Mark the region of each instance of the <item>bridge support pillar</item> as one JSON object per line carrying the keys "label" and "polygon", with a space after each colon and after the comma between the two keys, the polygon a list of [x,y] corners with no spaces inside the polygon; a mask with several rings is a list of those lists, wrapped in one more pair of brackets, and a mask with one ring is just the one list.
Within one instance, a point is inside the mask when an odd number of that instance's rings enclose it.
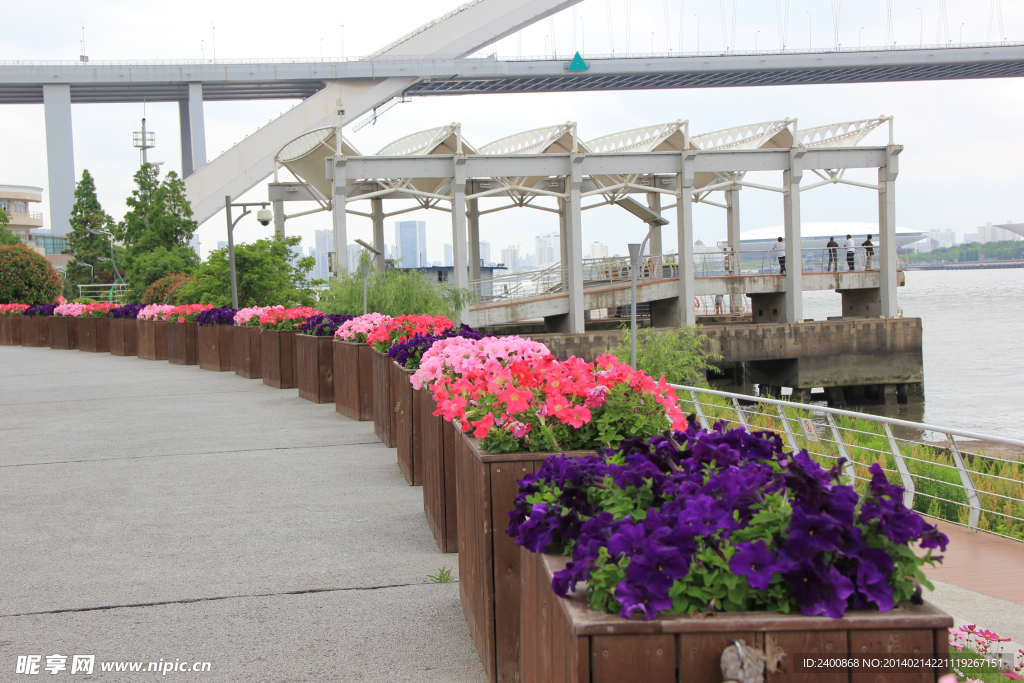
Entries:
{"label": "bridge support pillar", "polygon": [[567,218],[568,210],[568,202],[562,198],[557,199],[558,206],[559,218],[559,257],[561,265],[561,282],[563,291],[567,291],[568,287],[568,270],[566,266],[566,259],[569,252],[567,245],[568,229],[568,222]]}
{"label": "bridge support pillar", "polygon": [[784,202],[784,239],[786,247],[785,304],[786,323],[801,323],[803,318],[802,305],[802,266],[800,200],[800,184],[803,172],[801,167],[804,150],[792,149],[790,156],[790,169],[783,172]]}
{"label": "bridge support pillar", "polygon": [[347,241],[346,199],[345,195],[346,179],[345,157],[334,157],[332,180],[333,207],[332,214],[332,224],[336,258],[336,271],[333,276],[348,272]]}
{"label": "bridge support pillar", "polygon": [[185,100],[179,100],[179,119],[181,158],[182,178],[190,176],[195,170],[192,157],[191,128],[189,112],[189,103]]}
{"label": "bridge support pillar", "polygon": [[373,233],[373,246],[381,253],[374,257],[374,264],[379,273],[384,273],[386,266],[386,247],[384,235],[384,214],[383,199],[379,197],[371,198],[371,209]]}
{"label": "bridge support pillar", "polygon": [[[734,276],[739,276],[741,272],[741,256],[740,249],[741,245],[740,224],[740,189],[736,187],[726,191],[727,221],[727,236],[730,253],[729,267],[728,272]],[[730,296],[730,312],[735,313],[742,312],[743,306],[742,297]]]}
{"label": "bridge support pillar", "polygon": [[70,229],[69,221],[73,204],[76,181],[74,164],[73,137],[71,111],[70,84],[45,84],[43,90],[49,193],[50,225],[52,234],[56,236],[66,235]]}
{"label": "bridge support pillar", "polygon": [[272,208],[274,216],[274,221],[275,239],[283,239],[285,236],[285,209],[283,201],[274,201],[272,204]]}
{"label": "bridge support pillar", "polygon": [[[649,242],[649,252],[654,258],[654,271],[656,279],[660,279],[662,274],[660,270],[663,259],[663,235],[662,226],[658,225],[653,228]],[[659,193],[655,192],[647,193],[647,199],[648,205],[652,212],[660,216],[662,215],[661,204],[661,197]],[[656,177],[652,177],[652,183],[656,182]]]}
{"label": "bridge support pillar", "polygon": [[473,281],[479,281],[481,277],[480,243],[479,224],[479,214],[478,199],[473,198],[467,201],[468,206],[469,258],[469,278]]}
{"label": "bridge support pillar", "polygon": [[191,149],[191,161],[194,171],[199,169],[206,165],[207,161],[205,138],[205,132],[202,83],[188,83],[188,123],[190,131],[189,142]]}
{"label": "bridge support pillar", "polygon": [[857,317],[863,317],[876,318],[881,316],[881,300],[879,288],[870,288],[866,289],[838,290],[842,297],[842,318]]}
{"label": "bridge support pillar", "polygon": [[682,318],[680,308],[681,299],[677,298],[657,300],[649,302],[651,326],[657,328],[677,328],[682,326]]}
{"label": "bridge support pillar", "polygon": [[890,144],[887,148],[886,165],[879,168],[879,273],[881,308],[881,316],[887,318],[895,317],[898,311],[897,296],[897,253],[895,203],[895,182],[898,172],[898,155],[902,150],[902,146]]}
{"label": "bridge support pillar", "polygon": [[677,185],[679,192],[676,207],[676,217],[679,267],[678,278],[678,292],[679,326],[687,327],[696,325],[696,312],[693,303],[696,297],[694,275],[692,207],[694,176],[694,161],[697,151],[683,151],[681,157],[681,168],[677,178]]}
{"label": "bridge support pillar", "polygon": [[465,191],[466,187],[465,164],[465,156],[456,155],[454,159],[453,180],[452,222],[453,270],[453,283],[457,288],[464,289],[468,288],[467,248],[466,206]]}
{"label": "bridge support pillar", "polygon": [[567,267],[568,283],[569,323],[570,333],[581,333],[585,332],[583,275],[581,187],[583,179],[582,168],[583,156],[573,154],[570,158],[570,196],[568,204],[568,229],[566,233],[566,250],[562,257],[562,261]]}

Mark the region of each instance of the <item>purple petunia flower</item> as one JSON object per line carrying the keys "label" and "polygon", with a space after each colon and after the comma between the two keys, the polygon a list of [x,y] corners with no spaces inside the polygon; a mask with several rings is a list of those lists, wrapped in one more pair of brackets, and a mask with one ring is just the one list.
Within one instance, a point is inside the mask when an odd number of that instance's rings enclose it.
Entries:
{"label": "purple petunia flower", "polygon": [[654,592],[645,585],[641,584],[637,585],[622,580],[616,587],[614,593],[616,598],[622,605],[619,615],[625,618],[630,618],[635,611],[640,611],[646,620],[654,619],[660,611],[670,609],[672,605],[672,599],[668,597],[667,592]]}
{"label": "purple petunia flower", "polygon": [[774,555],[768,550],[765,541],[740,543],[736,547],[738,552],[729,560],[729,568],[734,574],[746,576],[748,582],[751,587],[762,590],[767,589],[777,568],[778,563]]}

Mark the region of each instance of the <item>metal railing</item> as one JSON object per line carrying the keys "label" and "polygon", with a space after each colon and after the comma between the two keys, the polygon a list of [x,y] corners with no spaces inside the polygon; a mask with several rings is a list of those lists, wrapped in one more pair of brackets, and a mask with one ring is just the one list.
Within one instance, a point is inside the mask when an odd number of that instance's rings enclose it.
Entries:
{"label": "metal railing", "polygon": [[90,284],[78,285],[79,297],[85,297],[100,301],[110,301],[115,303],[122,304],[127,287],[126,283],[115,283],[113,284]]}
{"label": "metal railing", "polygon": [[730,426],[777,432],[791,450],[805,449],[823,466],[832,467],[844,457],[843,474],[862,492],[869,481],[868,467],[878,462],[890,480],[898,481],[905,490],[903,504],[923,514],[974,530],[980,530],[1024,542],[1024,441],[820,406],[673,384],[684,410],[695,415],[702,428],[708,428],[721,420]]}

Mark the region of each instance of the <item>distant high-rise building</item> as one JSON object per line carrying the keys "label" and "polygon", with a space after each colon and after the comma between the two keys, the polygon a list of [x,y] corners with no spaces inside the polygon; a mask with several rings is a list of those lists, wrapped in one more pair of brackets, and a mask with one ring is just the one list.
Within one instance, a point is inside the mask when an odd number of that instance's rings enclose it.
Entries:
{"label": "distant high-rise building", "polygon": [[329,258],[328,253],[335,250],[333,230],[315,230],[315,243],[316,241],[315,253],[316,263],[313,270],[313,279],[319,279],[326,280],[330,277],[329,266]]}
{"label": "distant high-rise building", "polygon": [[492,263],[491,258],[490,243],[487,241],[480,241],[480,258],[484,265],[489,265]]}
{"label": "distant high-rise building", "polygon": [[590,259],[603,259],[608,257],[608,248],[599,241],[595,241],[591,244],[590,251]]}
{"label": "distant high-rise building", "polygon": [[190,241],[190,245],[195,252],[197,256],[201,257],[201,253],[200,249],[201,245],[199,235],[194,233]]}
{"label": "distant high-rise building", "polygon": [[510,246],[501,250],[502,263],[511,271],[520,270],[520,260],[518,247],[510,245]]}
{"label": "distant high-rise building", "polygon": [[354,244],[349,244],[347,247],[347,253],[349,272],[353,273],[359,271],[360,267],[360,252],[363,248],[358,245]]}
{"label": "distant high-rise building", "polygon": [[395,231],[397,252],[395,258],[399,263],[400,267],[409,268],[425,267],[428,263],[427,256],[425,228],[425,221],[395,221]]}
{"label": "distant high-rise building", "polygon": [[228,242],[226,241],[218,241],[217,244],[217,249],[224,249],[228,247]]}
{"label": "distant high-rise building", "polygon": [[[1021,239],[1019,235],[1003,229],[989,222],[984,226],[978,226],[978,242],[985,243],[999,241],[1007,241]],[[1007,220],[1006,224],[1013,224],[1013,220]]]}
{"label": "distant high-rise building", "polygon": [[444,266],[450,267],[454,265],[453,248],[451,244],[446,243],[442,246],[444,246]]}
{"label": "distant high-rise building", "polygon": [[551,233],[547,234],[536,236],[536,267],[545,267],[554,264],[560,260],[560,237],[558,233]]}

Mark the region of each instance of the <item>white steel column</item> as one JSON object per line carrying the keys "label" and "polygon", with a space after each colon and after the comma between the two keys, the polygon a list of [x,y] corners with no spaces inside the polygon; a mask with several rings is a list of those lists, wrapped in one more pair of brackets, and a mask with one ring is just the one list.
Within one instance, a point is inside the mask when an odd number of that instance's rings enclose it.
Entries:
{"label": "white steel column", "polygon": [[[653,228],[649,242],[649,253],[653,256],[661,256],[663,253],[663,237],[662,226],[659,225]],[[660,193],[653,192],[647,194],[647,200],[649,208],[656,214],[661,215],[661,204]],[[657,264],[662,263],[663,259],[657,258],[655,262]],[[652,183],[656,181],[652,176]],[[644,227],[650,228],[650,225]]]}
{"label": "white steel column", "polygon": [[202,83],[188,83],[188,102],[190,131],[191,155],[193,170],[197,170],[207,164],[207,157],[205,139],[205,132]]}
{"label": "white steel column", "polygon": [[693,160],[697,154],[684,152],[682,156],[682,170],[677,176],[677,185],[679,192],[676,207],[676,216],[679,268],[678,289],[680,316],[680,323],[684,328],[696,325],[696,312],[693,304],[695,297],[692,206],[694,177]]}
{"label": "white steel column", "polygon": [[49,218],[51,233],[56,236],[66,235],[70,230],[70,217],[73,204],[76,181],[75,175],[71,111],[70,84],[45,84],[43,89],[49,192]]}
{"label": "white steel column", "polygon": [[373,246],[381,253],[374,257],[374,265],[380,273],[384,273],[386,266],[386,247],[384,235],[384,214],[383,199],[379,197],[375,197],[370,200],[371,204],[372,226],[373,230]]}
{"label": "white steel column", "polygon": [[468,289],[466,207],[465,190],[466,185],[465,168],[465,156],[453,156],[454,166],[452,187],[453,191],[452,212],[452,238],[454,271],[453,276],[453,284],[460,289]]}
{"label": "white steel column", "polygon": [[346,201],[345,193],[346,185],[346,164],[345,157],[335,156],[332,183],[333,203],[332,218],[337,270],[336,276],[348,272]]}
{"label": "white steel column", "polygon": [[272,203],[272,207],[274,218],[274,222],[275,238],[282,239],[285,237],[285,207],[283,201],[275,201]]}
{"label": "white steel column", "polygon": [[740,201],[739,188],[736,187],[725,191],[727,223],[727,237],[729,249],[732,254],[729,271],[730,275],[740,275],[740,245],[741,241],[740,230]]}
{"label": "white steel column", "polygon": [[881,306],[881,315],[885,318],[895,317],[898,311],[897,296],[897,259],[895,197],[895,182],[898,172],[898,156],[902,149],[898,144],[887,146],[886,165],[879,168],[879,256],[878,260]]}
{"label": "white steel column", "polygon": [[559,259],[561,271],[560,278],[563,291],[568,291],[568,269],[567,265],[568,243],[567,239],[568,233],[568,203],[566,199],[558,197],[557,202],[559,214]]}
{"label": "white steel column", "polygon": [[192,155],[191,130],[188,101],[179,100],[179,116],[180,138],[182,178],[190,176],[194,171],[194,167]]}
{"label": "white steel column", "polygon": [[470,280],[477,281],[481,279],[480,245],[479,222],[479,214],[478,199],[468,199],[468,218],[469,240],[468,251],[469,249],[469,276]]}
{"label": "white steel column", "polygon": [[583,156],[574,154],[570,158],[570,196],[568,204],[569,209],[566,234],[566,251],[562,257],[563,266],[567,269],[569,308],[569,334],[581,333],[585,332],[583,277],[581,185],[583,180],[582,168]]}
{"label": "white steel column", "polygon": [[790,169],[783,172],[784,202],[784,238],[786,250],[786,267],[785,284],[786,318],[788,323],[803,322],[802,305],[802,263],[800,201],[800,184],[803,172],[801,167],[803,151],[791,150],[790,159]]}

